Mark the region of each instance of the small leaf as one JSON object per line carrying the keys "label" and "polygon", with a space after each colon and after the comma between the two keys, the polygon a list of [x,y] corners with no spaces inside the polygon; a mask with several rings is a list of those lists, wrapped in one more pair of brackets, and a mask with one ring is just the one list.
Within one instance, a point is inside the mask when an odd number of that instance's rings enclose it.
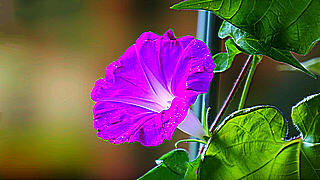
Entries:
{"label": "small leaf", "polygon": [[[320,75],[320,57],[316,57],[318,58],[315,58],[302,62],[302,65],[307,68],[314,73]],[[279,65],[278,68],[279,71],[296,71],[297,69],[290,66],[284,65]]]}
{"label": "small leaf", "polygon": [[184,178],[184,180],[196,180],[197,178],[197,171],[199,167],[201,160],[201,156],[198,156],[194,161],[190,162],[188,162],[188,168]]}
{"label": "small leaf", "polygon": [[288,51],[292,51],[301,54],[307,54],[316,42],[320,40],[320,0],[277,0],[273,1],[269,0],[200,0],[186,0],[172,6],[171,9],[182,9],[207,10],[211,11],[225,20],[231,23],[242,30],[251,34],[258,40],[274,48]]}
{"label": "small leaf", "polygon": [[239,46],[244,53],[254,55],[264,55],[269,57],[276,61],[288,64],[298,69],[315,78],[316,78],[316,76],[305,68],[289,51],[281,50],[274,48],[259,40],[254,38],[253,36],[225,21],[224,21],[220,28],[219,33],[219,37],[222,38],[229,36],[233,38],[235,43]]}
{"label": "small leaf", "polygon": [[228,39],[225,44],[225,45],[227,52],[225,53],[219,53],[213,56],[213,60],[215,63],[215,67],[214,71],[215,73],[219,72],[223,72],[230,68],[234,59],[234,58],[236,55],[241,53],[241,52],[236,46],[236,45],[232,39]]}
{"label": "small leaf", "polygon": [[205,154],[204,160],[200,166],[200,179],[260,179],[299,179],[299,174],[298,170],[299,164],[299,147],[302,139],[287,141],[283,141],[286,131],[286,122],[282,115],[276,108],[269,106],[260,106],[242,110],[234,113],[225,119],[225,123],[217,133],[213,135],[212,140]]}
{"label": "small leaf", "polygon": [[293,121],[298,127],[303,136],[303,140],[306,142],[313,143],[320,143],[320,93],[318,94],[313,95],[307,97],[292,108],[292,119]]}
{"label": "small leaf", "polygon": [[189,159],[188,153],[183,149],[175,149],[164,155],[157,160],[156,159],[157,166],[146,173],[146,174],[139,178],[141,180],[159,180],[163,179],[174,180],[180,180],[184,177],[188,167]]}

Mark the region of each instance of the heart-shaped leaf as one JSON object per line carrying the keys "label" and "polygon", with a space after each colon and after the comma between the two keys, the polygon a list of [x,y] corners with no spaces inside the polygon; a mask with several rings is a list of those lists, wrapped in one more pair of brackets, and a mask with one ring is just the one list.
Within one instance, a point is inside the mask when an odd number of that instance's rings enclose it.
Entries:
{"label": "heart-shaped leaf", "polygon": [[239,179],[243,178],[260,179],[279,179],[283,178],[298,179],[299,175],[297,169],[298,165],[300,139],[289,141],[282,140],[286,132],[286,123],[281,113],[276,108],[269,106],[260,106],[239,111],[231,115],[225,119],[226,124],[212,137],[212,140],[206,152],[204,160],[200,166],[200,179]]}
{"label": "heart-shaped leaf", "polygon": [[292,55],[289,51],[276,49],[257,39],[256,39],[250,34],[240,29],[225,21],[224,21],[220,28],[219,33],[219,37],[221,38],[225,38],[229,36],[233,38],[235,43],[239,46],[244,53],[254,55],[264,55],[270,57],[275,60],[284,63],[291,65],[296,68],[302,71],[315,78],[316,78],[316,76],[305,68],[296,58],[292,56]]}
{"label": "heart-shaped leaf", "polygon": [[307,54],[316,42],[320,40],[320,0],[236,0],[185,0],[171,7],[173,9],[192,9],[199,10],[199,9],[212,11],[212,12],[231,23],[237,27],[254,36],[258,40],[266,44],[271,47],[284,50],[291,51],[301,54]]}
{"label": "heart-shaped leaf", "polygon": [[320,94],[315,94],[304,99],[292,108],[292,120],[297,125],[301,132],[304,138],[299,138],[288,141],[283,140],[287,127],[283,116],[277,109],[271,106],[259,106],[239,111],[234,113],[226,118],[223,124],[212,137],[203,161],[200,165],[200,179],[240,179],[244,178],[255,179],[320,179],[320,119]]}
{"label": "heart-shaped leaf", "polygon": [[311,179],[320,179],[320,133],[319,128],[320,120],[319,116],[320,108],[320,94],[316,94],[306,98],[293,107],[292,112],[292,119],[301,131],[303,138],[299,138],[288,141],[283,141],[287,131],[287,125],[285,119],[279,110],[272,106],[258,106],[238,111],[228,116],[211,137],[207,150],[205,152],[203,162],[199,157],[195,160],[189,163],[188,153],[182,149],[176,149],[164,155],[156,161],[158,165],[139,179],[203,179],[207,180],[214,179]]}

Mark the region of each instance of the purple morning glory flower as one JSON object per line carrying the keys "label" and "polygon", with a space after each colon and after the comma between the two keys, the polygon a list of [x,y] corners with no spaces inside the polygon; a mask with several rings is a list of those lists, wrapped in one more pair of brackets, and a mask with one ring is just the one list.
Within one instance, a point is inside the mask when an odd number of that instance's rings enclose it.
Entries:
{"label": "purple morning glory flower", "polygon": [[97,135],[101,138],[115,144],[127,142],[139,142],[145,146],[156,146],[161,144],[165,139],[170,140],[174,132],[178,125],[184,131],[188,131],[193,135],[201,137],[204,133],[198,120],[189,108],[194,103],[197,97],[201,93],[206,93],[213,75],[214,64],[210,53],[205,43],[190,36],[186,36],[176,39],[171,29],[162,36],[149,32],[143,33],[137,40],[119,59],[108,66],[104,78],[98,79],[91,93],[92,100],[96,102],[93,110],[94,118],[94,126],[97,131]]}

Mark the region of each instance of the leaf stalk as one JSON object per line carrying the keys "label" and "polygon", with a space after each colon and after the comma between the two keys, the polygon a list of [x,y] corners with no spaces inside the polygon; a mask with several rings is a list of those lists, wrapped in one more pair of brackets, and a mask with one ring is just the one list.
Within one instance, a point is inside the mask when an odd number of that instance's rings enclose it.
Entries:
{"label": "leaf stalk", "polygon": [[250,63],[249,63],[251,59],[252,55],[249,55],[239,75],[234,84],[234,85],[231,90],[228,96],[220,110],[215,119],[210,128],[210,132],[212,133],[220,122],[222,117],[230,103],[238,88],[241,83],[240,83],[243,78],[244,77],[246,73],[245,73]]}
{"label": "leaf stalk", "polygon": [[254,55],[252,62],[251,67],[248,74],[243,90],[240,100],[238,108],[238,110],[240,110],[244,108],[247,97],[251,83],[252,80],[254,75],[255,70],[259,62],[261,61],[262,57],[263,56],[260,56]]}

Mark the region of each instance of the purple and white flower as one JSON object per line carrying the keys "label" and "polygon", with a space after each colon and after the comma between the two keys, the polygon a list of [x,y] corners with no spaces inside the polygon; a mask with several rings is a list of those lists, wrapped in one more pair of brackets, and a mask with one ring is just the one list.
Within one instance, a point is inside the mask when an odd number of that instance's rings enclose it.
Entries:
{"label": "purple and white flower", "polygon": [[108,66],[104,78],[98,79],[91,93],[92,100],[96,102],[93,110],[94,118],[94,126],[97,131],[97,135],[101,138],[115,144],[130,142],[139,142],[145,146],[156,146],[161,144],[165,139],[169,140],[173,137],[174,132],[178,125],[180,129],[198,138],[201,138],[206,135],[199,121],[190,109],[199,94],[206,93],[213,75],[214,64],[209,50],[205,43],[190,36],[186,36],[176,39],[171,29],[161,36],[150,32],[145,32],[137,39],[136,43],[129,47],[126,51],[119,59]]}

